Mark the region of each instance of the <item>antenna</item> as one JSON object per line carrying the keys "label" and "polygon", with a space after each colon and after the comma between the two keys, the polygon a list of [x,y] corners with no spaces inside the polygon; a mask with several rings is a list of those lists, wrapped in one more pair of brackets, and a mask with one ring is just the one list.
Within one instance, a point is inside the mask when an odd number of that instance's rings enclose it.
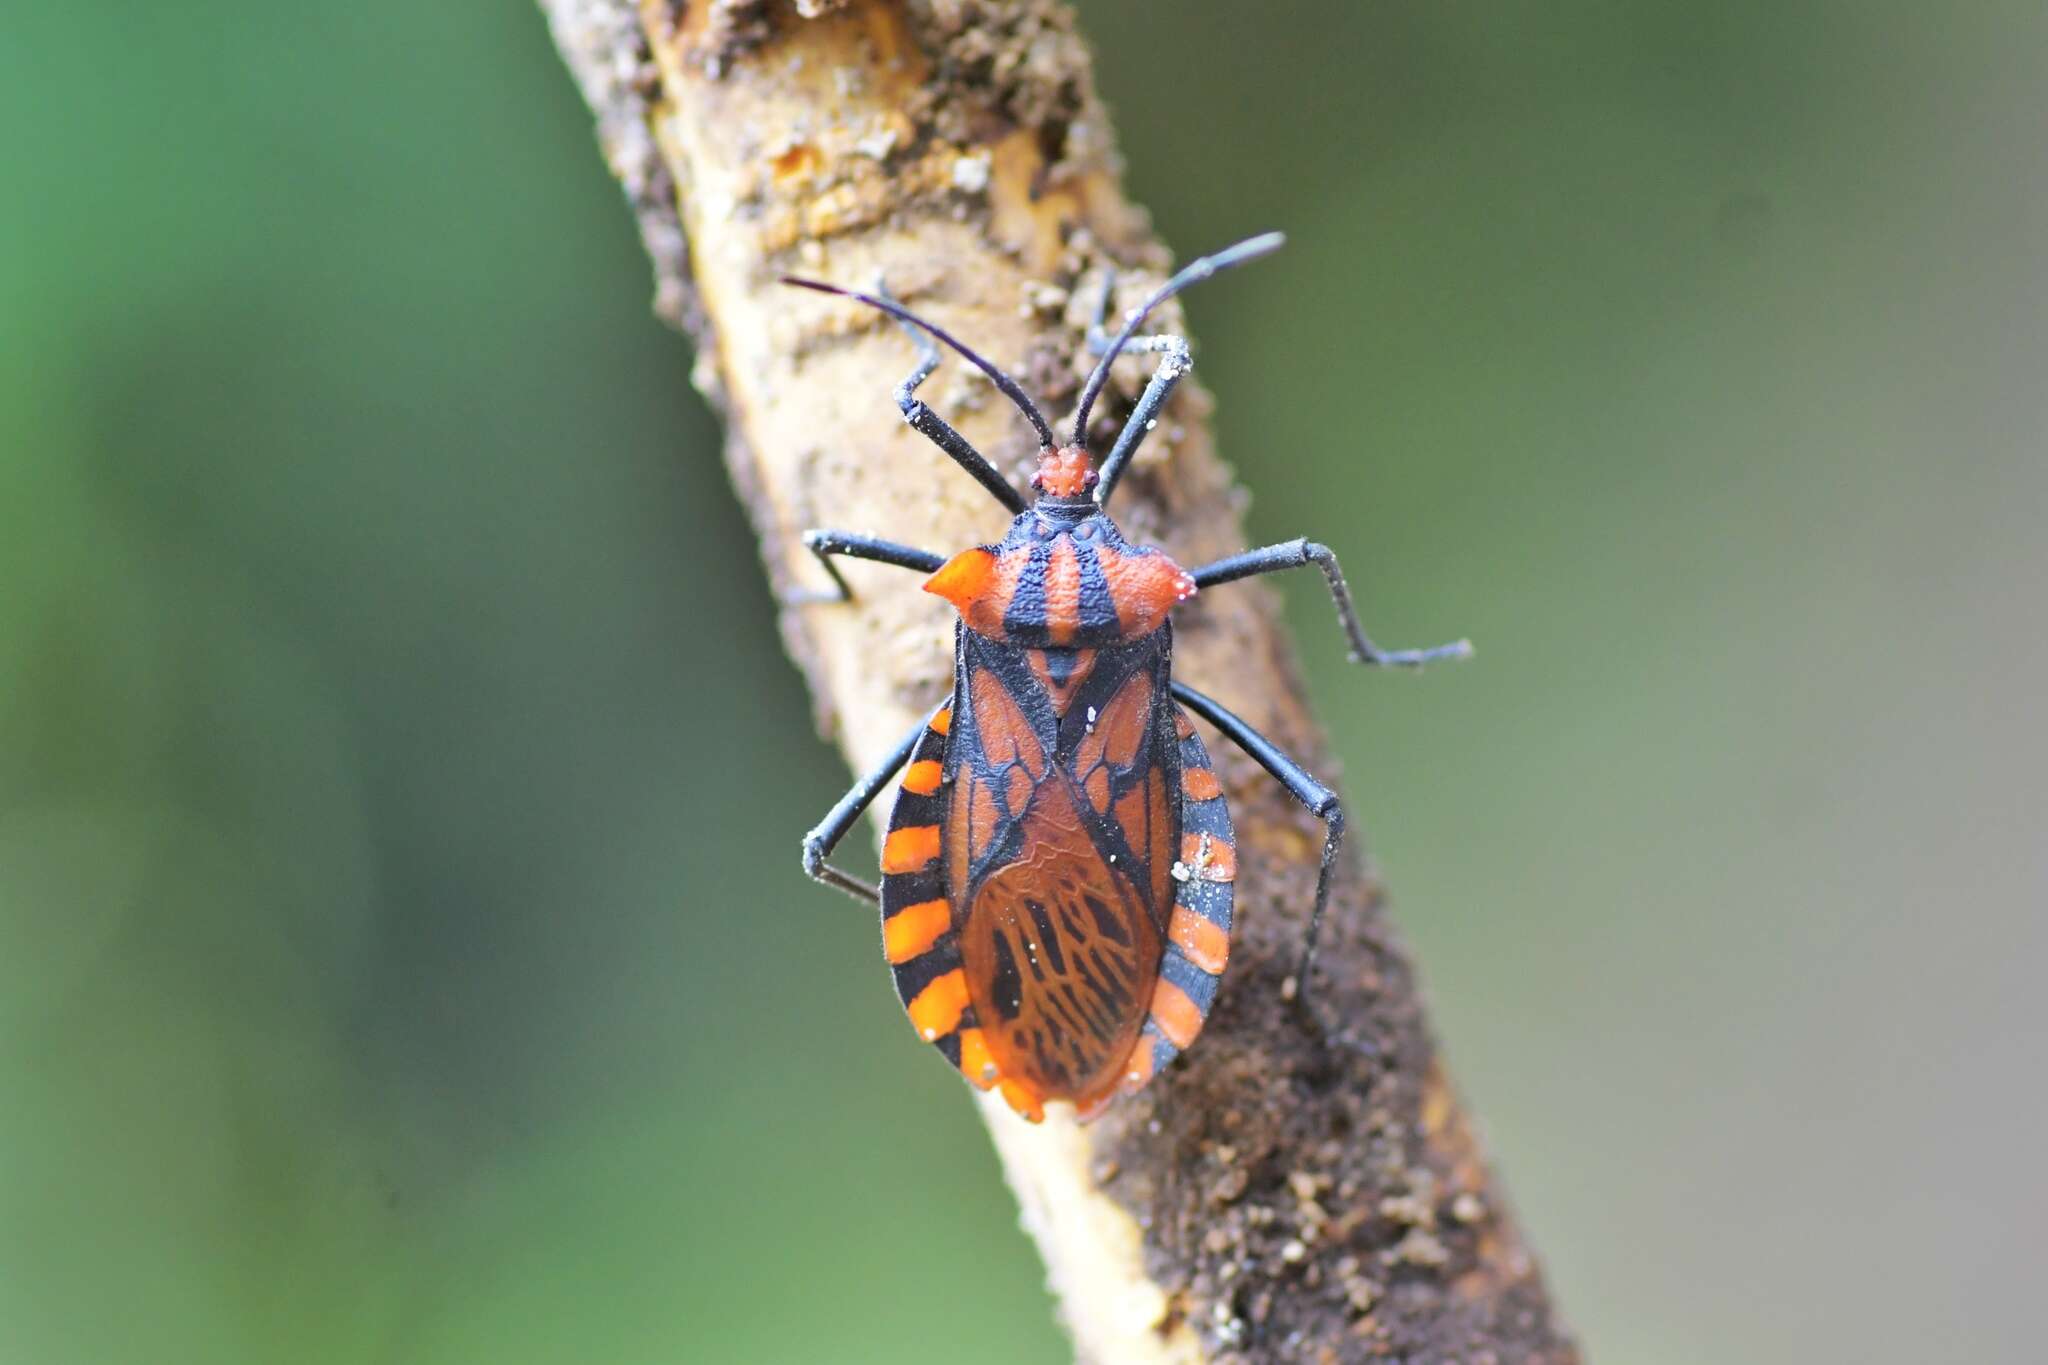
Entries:
{"label": "antenna", "polygon": [[1124,326],[1089,377],[1080,399],[1070,442],[1082,444],[1091,407],[1106,381],[1111,366],[1154,308],[1192,284],[1208,278],[1220,271],[1271,253],[1285,243],[1284,234],[1269,231],[1188,264],[1151,295],[1141,307],[1129,316]]}
{"label": "antenna", "polygon": [[895,303],[869,294],[799,277],[782,276],[780,283],[857,300],[912,325],[921,328],[954,350],[988,376],[995,384],[1020,410],[1037,432],[1042,450],[1057,444],[1048,422],[1019,385],[1005,373],[942,329]]}

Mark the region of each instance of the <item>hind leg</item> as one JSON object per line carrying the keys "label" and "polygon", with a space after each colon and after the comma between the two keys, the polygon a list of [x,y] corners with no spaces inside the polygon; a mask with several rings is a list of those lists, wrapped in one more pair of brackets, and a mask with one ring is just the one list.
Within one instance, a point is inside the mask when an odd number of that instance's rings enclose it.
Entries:
{"label": "hind leg", "polygon": [[1314,902],[1304,936],[1302,950],[1293,980],[1296,998],[1306,1001],[1322,918],[1326,909],[1333,872],[1344,833],[1344,813],[1338,797],[1247,722],[1205,695],[1177,681],[1171,687],[1176,698],[1191,711],[1200,716],[1261,765],[1325,826],[1325,839],[1321,857]]}

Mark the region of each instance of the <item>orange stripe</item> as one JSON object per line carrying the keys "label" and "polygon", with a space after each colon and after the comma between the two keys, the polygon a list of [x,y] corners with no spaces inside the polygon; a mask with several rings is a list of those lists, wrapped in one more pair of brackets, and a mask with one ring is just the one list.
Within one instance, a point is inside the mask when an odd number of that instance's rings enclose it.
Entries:
{"label": "orange stripe", "polygon": [[1154,1074],[1155,1060],[1155,1047],[1152,1037],[1141,1032],[1126,1065],[1123,1087],[1127,1092],[1135,1091],[1147,1084]]}
{"label": "orange stripe", "polygon": [[883,922],[885,956],[891,964],[902,964],[922,955],[950,928],[950,907],[944,899],[936,899],[906,906]]}
{"label": "orange stripe", "polygon": [[1162,977],[1157,983],[1150,1007],[1151,1018],[1165,1036],[1179,1048],[1185,1050],[1199,1033],[1203,1023],[1201,1012],[1190,997],[1180,987]]}
{"label": "orange stripe", "polygon": [[954,1030],[969,1002],[968,989],[963,969],[957,968],[932,980],[908,1005],[907,1010],[912,1024],[926,1041],[934,1041]]}
{"label": "orange stripe", "polygon": [[921,870],[937,859],[940,851],[940,829],[938,825],[904,827],[890,831],[886,838],[881,860],[881,870],[887,875]]}
{"label": "orange stripe", "polygon": [[915,795],[926,796],[934,794],[939,788],[942,778],[942,764],[935,760],[925,760],[910,764],[905,773],[901,784],[904,791]]}
{"label": "orange stripe", "polygon": [[967,1080],[978,1088],[985,1090],[991,1087],[998,1078],[997,1067],[989,1050],[982,1030],[977,1027],[960,1031],[960,1069]]}
{"label": "orange stripe", "polygon": [[1212,770],[1197,768],[1185,770],[1183,774],[1183,788],[1188,795],[1199,801],[1211,800],[1221,795],[1220,783]]}
{"label": "orange stripe", "polygon": [[1210,975],[1219,975],[1227,965],[1230,949],[1229,934],[1217,925],[1185,906],[1176,904],[1168,928],[1168,937],[1194,965]]}
{"label": "orange stripe", "polygon": [[949,734],[951,715],[951,707],[942,707],[935,713],[929,723],[929,728],[934,732],[942,736]]}
{"label": "orange stripe", "polygon": [[1069,539],[1062,537],[1054,545],[1045,577],[1045,606],[1048,635],[1054,646],[1065,646],[1072,641],[1080,623],[1080,571],[1077,552]]}
{"label": "orange stripe", "polygon": [[1187,833],[1184,837],[1180,861],[1192,873],[1196,873],[1199,864],[1199,879],[1214,882],[1230,882],[1235,880],[1237,865],[1234,845],[1228,841],[1211,836]]}
{"label": "orange stripe", "polygon": [[1002,1080],[1000,1084],[1000,1093],[1014,1111],[1029,1122],[1036,1123],[1043,1121],[1043,1096],[1033,1088],[1015,1080]]}

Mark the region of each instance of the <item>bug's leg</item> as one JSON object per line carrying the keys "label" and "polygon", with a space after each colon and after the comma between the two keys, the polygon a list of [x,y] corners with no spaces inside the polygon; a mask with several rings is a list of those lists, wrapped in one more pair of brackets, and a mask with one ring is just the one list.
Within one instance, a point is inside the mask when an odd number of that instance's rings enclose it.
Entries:
{"label": "bug's leg", "polygon": [[852,601],[852,589],[832,560],[836,555],[864,559],[927,573],[934,572],[944,564],[944,558],[936,553],[857,533],[813,528],[803,533],[802,540],[806,547],[818,560],[834,584],[833,589],[798,589],[785,594],[782,600],[787,605]]}
{"label": "bug's leg", "polygon": [[[1024,512],[1028,506],[1020,494],[984,456],[922,401],[915,397],[915,390],[937,369],[942,356],[932,338],[914,323],[898,319],[919,354],[915,368],[895,389],[894,398],[907,424],[941,448],[955,462],[1015,514]],[[877,284],[876,295],[892,304],[896,302],[883,285]]]}
{"label": "bug's leg", "polygon": [[1344,830],[1344,813],[1339,798],[1257,730],[1212,699],[1177,680],[1171,685],[1174,696],[1187,708],[1204,719],[1266,769],[1302,805],[1324,824],[1326,833],[1312,911],[1306,928],[1301,955],[1293,980],[1296,1000],[1306,1002],[1319,931]]}
{"label": "bug's leg", "polygon": [[803,840],[802,861],[806,875],[875,904],[881,900],[878,889],[824,862],[892,778],[906,765],[929,722],[929,717],[910,732],[876,767],[862,777]]}
{"label": "bug's leg", "polygon": [[1190,573],[1199,589],[1258,575],[1314,564],[1325,576],[1343,631],[1349,640],[1352,661],[1369,665],[1413,667],[1440,660],[1469,658],[1473,652],[1469,639],[1426,649],[1389,651],[1379,648],[1368,638],[1360,622],[1336,556],[1325,546],[1302,538],[1284,543],[1243,552],[1195,569]]}
{"label": "bug's leg", "polygon": [[[1157,416],[1177,384],[1192,368],[1192,354],[1185,339],[1172,333],[1131,337],[1123,349],[1127,352],[1153,352],[1163,357],[1099,470],[1099,480],[1094,493],[1097,506],[1106,506],[1126,467],[1141,442],[1155,424]],[[1106,278],[1097,320],[1087,334],[1087,346],[1093,355],[1106,353],[1112,341],[1101,325],[1113,286],[1113,276]]]}

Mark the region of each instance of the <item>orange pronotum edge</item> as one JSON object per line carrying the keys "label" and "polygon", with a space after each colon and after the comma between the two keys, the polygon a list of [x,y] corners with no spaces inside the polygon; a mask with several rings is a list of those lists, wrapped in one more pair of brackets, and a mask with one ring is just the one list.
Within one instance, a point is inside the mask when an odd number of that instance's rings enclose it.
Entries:
{"label": "orange pronotum edge", "polygon": [[970,606],[990,591],[996,576],[996,556],[986,548],[975,547],[957,554],[927,579],[922,590],[946,599],[964,614]]}

